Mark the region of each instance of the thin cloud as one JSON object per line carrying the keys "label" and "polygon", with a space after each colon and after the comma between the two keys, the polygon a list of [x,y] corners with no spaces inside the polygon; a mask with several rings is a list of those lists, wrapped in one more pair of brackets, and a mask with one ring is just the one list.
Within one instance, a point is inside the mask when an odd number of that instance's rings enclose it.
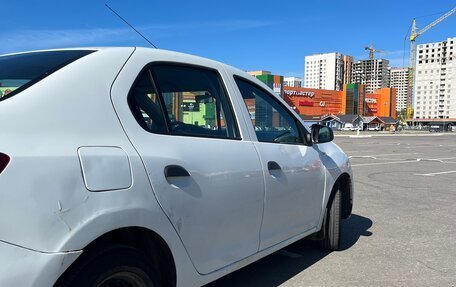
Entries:
{"label": "thin cloud", "polygon": [[23,30],[1,36],[2,40],[0,51],[5,52],[27,49],[32,49],[51,48],[69,46],[83,46],[91,44],[104,44],[113,42],[113,39],[117,39],[129,37],[128,29],[108,29],[99,28],[95,29],[62,30]]}
{"label": "thin cloud", "polygon": [[[96,45],[117,44],[135,43],[141,41],[138,35],[128,27],[123,28],[108,28],[49,30],[21,30],[0,34],[2,41],[0,48],[1,53],[23,50],[28,50],[59,47]],[[145,35],[152,35],[152,40],[173,37],[177,34],[202,33],[226,33],[244,30],[260,28],[277,24],[276,22],[257,20],[234,20],[230,21],[203,22],[195,23],[187,23],[139,26],[138,29]]]}

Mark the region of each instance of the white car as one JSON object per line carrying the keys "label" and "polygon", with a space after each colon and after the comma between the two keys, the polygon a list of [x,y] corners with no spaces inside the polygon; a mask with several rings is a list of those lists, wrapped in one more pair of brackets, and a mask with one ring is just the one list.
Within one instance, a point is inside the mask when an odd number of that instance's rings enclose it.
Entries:
{"label": "white car", "polygon": [[168,51],[132,47],[128,48],[86,48],[39,51],[0,56],[0,89],[5,90],[0,101],[0,286],[184,286],[201,286],[305,237],[321,240],[323,247],[334,251],[340,247],[341,229],[340,221],[350,216],[353,202],[352,172],[348,158],[332,140],[333,134],[329,127],[314,125],[310,130],[295,112],[263,83],[242,71],[212,60]]}
{"label": "white car", "polygon": [[371,126],[366,129],[369,131],[380,131],[380,126]]}

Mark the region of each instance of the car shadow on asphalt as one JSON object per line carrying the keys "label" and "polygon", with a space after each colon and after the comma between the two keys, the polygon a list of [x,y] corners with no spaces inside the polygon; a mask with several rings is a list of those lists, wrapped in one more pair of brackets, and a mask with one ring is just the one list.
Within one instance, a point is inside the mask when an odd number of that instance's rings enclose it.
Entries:
{"label": "car shadow on asphalt", "polygon": [[[314,241],[301,240],[293,244],[258,261],[218,280],[205,286],[206,287],[230,287],[234,286],[239,287],[275,287],[285,282],[327,256],[331,252],[320,249],[318,242]],[[359,215],[353,214],[350,219],[342,221],[342,234],[341,251],[346,250],[354,246],[361,236],[371,236],[372,234],[369,230],[373,223],[370,219]]]}

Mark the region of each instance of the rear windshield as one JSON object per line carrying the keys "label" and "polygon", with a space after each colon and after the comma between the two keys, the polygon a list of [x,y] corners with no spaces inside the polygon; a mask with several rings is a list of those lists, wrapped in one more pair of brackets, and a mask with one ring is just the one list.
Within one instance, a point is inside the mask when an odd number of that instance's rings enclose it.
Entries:
{"label": "rear windshield", "polygon": [[61,68],[76,60],[93,52],[89,50],[66,50],[63,51],[34,52],[14,55],[0,56],[0,101],[7,99],[22,91]]}

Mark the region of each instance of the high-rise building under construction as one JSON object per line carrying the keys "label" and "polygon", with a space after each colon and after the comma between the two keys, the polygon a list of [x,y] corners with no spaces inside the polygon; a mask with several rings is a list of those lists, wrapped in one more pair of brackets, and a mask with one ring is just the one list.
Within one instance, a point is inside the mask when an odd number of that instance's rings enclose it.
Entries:
{"label": "high-rise building under construction", "polygon": [[375,90],[390,87],[390,80],[389,61],[384,59],[370,59],[366,60],[360,60],[352,64],[352,73],[351,82],[365,85],[366,89],[366,93],[373,94]]}

